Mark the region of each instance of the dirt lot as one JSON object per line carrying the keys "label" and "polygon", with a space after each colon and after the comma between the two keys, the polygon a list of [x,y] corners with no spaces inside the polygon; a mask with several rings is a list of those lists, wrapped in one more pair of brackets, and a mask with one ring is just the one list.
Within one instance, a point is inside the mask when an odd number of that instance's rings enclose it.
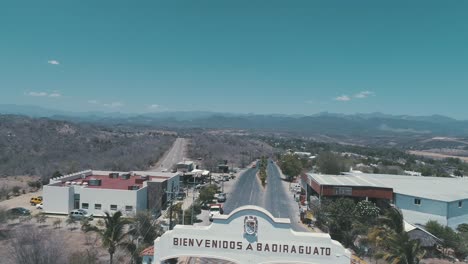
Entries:
{"label": "dirt lot", "polygon": [[461,160],[465,162],[468,162],[468,157],[456,156],[443,154],[431,152],[423,151],[409,151],[409,153],[414,155],[432,158],[435,159],[455,158],[459,158]]}

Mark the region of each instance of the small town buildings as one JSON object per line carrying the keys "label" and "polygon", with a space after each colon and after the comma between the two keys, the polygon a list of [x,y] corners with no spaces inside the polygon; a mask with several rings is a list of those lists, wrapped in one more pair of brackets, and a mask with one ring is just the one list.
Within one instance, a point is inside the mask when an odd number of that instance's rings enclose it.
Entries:
{"label": "small town buildings", "polygon": [[142,171],[123,172],[88,170],[51,179],[49,184],[43,187],[44,212],[54,214],[66,214],[75,209],[84,209],[95,216],[104,215],[104,211],[112,213],[119,210],[125,215],[130,216],[135,214],[139,211],[145,210],[149,210],[154,214],[159,216],[160,212],[166,205],[171,195],[176,195],[179,190],[179,173],[170,173]]}
{"label": "small town buildings", "polygon": [[404,222],[404,229],[407,233],[410,239],[413,240],[418,240],[420,241],[420,245],[425,248],[434,248],[438,245],[440,245],[442,241],[438,238],[432,234],[427,231],[423,228],[419,226],[413,225],[405,221]]}
{"label": "small town buildings", "polygon": [[145,248],[140,254],[141,259],[142,257],[142,264],[153,264],[154,250],[154,246],[149,246],[151,247]]}
{"label": "small town buildings", "polygon": [[191,172],[194,168],[195,170],[195,165],[193,161],[184,161],[176,164],[176,165],[177,172],[181,172],[184,173]]}
{"label": "small town buildings", "polygon": [[325,197],[351,197],[359,199],[367,199],[376,200],[381,199],[386,200],[392,203],[401,210],[404,216],[405,220],[412,224],[421,225],[425,224],[430,220],[434,220],[442,224],[455,229],[460,223],[468,223],[468,178],[462,178],[425,177],[417,176],[393,175],[353,173],[345,173],[345,175],[325,175],[310,173],[303,176],[303,180],[307,185],[307,191],[309,196],[314,195],[320,198]]}

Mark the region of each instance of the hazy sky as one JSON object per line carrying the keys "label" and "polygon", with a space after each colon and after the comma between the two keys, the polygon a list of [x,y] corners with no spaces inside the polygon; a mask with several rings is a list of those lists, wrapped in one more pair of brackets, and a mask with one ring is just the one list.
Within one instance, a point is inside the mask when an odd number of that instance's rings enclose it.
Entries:
{"label": "hazy sky", "polygon": [[192,110],[252,113],[310,114],[325,111],[347,113],[380,111],[385,113],[418,115],[441,114],[468,120],[468,0],[439,1],[336,1],[326,0],[288,1],[256,0],[216,1],[95,1],[26,1],[0,1],[0,103],[28,104],[73,111],[110,111],[133,112]]}

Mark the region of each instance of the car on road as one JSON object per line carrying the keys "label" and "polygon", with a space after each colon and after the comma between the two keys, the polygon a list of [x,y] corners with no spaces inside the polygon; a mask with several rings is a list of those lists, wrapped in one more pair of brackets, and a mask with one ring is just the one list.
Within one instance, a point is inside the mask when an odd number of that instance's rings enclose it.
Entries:
{"label": "car on road", "polygon": [[30,200],[31,207],[32,206],[34,206],[38,204],[42,203],[42,196],[38,196],[36,197],[32,197]]}
{"label": "car on road", "polygon": [[209,213],[209,221],[213,221],[213,217],[219,215],[223,214],[223,211],[222,204],[213,204],[210,206]]}
{"label": "car on road", "polygon": [[93,219],[93,215],[88,213],[86,210],[82,209],[75,209],[77,210],[72,210],[69,215],[69,217],[74,219],[77,220],[81,220],[86,219],[91,220]]}
{"label": "car on road", "polygon": [[227,196],[226,193],[220,193],[219,195],[218,193],[217,200],[217,201],[221,203],[221,202],[225,202],[227,197],[225,196]]}
{"label": "car on road", "polygon": [[27,216],[31,215],[31,211],[25,208],[21,207],[16,207],[8,210],[8,214],[14,216]]}
{"label": "car on road", "polygon": [[43,202],[41,202],[41,203],[36,205],[36,209],[43,209]]}

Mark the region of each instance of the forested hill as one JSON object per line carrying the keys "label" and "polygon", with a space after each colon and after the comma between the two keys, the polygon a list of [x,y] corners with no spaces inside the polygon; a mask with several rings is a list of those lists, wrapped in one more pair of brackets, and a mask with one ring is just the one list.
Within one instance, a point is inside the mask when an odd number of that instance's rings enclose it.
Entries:
{"label": "forested hill", "polygon": [[15,115],[0,115],[0,176],[19,175],[38,175],[46,178],[56,171],[67,173],[90,168],[108,170],[135,170],[146,169],[162,155],[172,144],[175,139],[175,136],[165,135],[158,131],[147,129],[135,129],[131,127],[119,126],[101,126],[82,123],[77,124],[64,121],[59,121],[43,118],[32,118]]}

